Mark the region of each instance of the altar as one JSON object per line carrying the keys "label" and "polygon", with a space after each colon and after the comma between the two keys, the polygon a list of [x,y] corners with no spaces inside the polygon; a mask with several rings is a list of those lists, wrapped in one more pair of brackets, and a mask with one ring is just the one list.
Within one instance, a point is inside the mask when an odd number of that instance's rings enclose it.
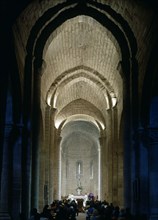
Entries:
{"label": "altar", "polygon": [[87,203],[88,198],[87,194],[83,195],[77,195],[69,194],[68,199],[71,201],[75,200],[75,202],[79,205],[78,203],[81,203],[81,201],[84,207],[86,206],[86,201]]}

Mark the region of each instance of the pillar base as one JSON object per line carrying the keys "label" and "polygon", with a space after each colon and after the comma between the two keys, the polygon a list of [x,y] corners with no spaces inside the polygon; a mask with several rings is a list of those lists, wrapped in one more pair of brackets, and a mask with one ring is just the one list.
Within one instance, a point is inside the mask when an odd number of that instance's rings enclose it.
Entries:
{"label": "pillar base", "polygon": [[158,214],[154,214],[150,215],[150,216],[149,220],[158,220]]}
{"label": "pillar base", "polygon": [[0,220],[11,220],[11,218],[9,214],[4,212],[0,212]]}

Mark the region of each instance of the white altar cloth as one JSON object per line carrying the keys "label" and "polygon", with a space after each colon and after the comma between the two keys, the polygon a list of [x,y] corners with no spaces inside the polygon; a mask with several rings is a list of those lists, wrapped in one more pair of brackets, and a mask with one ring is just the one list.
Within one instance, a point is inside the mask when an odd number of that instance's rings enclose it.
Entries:
{"label": "white altar cloth", "polygon": [[83,199],[84,200],[83,203],[84,208],[86,206],[86,202],[88,199],[88,198],[87,194],[83,195],[77,195],[69,194],[68,198],[70,201],[75,200],[77,203],[77,199]]}

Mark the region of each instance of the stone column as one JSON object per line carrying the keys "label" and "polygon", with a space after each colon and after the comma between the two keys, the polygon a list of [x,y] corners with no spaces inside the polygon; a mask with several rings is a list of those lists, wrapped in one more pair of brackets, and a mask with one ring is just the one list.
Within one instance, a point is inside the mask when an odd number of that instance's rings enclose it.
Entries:
{"label": "stone column", "polygon": [[61,139],[60,134],[60,128],[58,129],[56,129],[54,119],[56,111],[57,110],[53,108],[51,109],[50,126],[50,131],[51,137],[50,135],[49,150],[49,155],[48,159],[49,167],[48,166],[49,173],[49,177],[48,181],[49,185],[49,202],[50,204],[53,200],[60,199],[59,196],[59,172],[60,154],[60,143]]}
{"label": "stone column", "polygon": [[[50,203],[55,199],[54,195],[55,185],[55,179],[54,174],[56,169],[55,164],[55,160],[59,159],[57,158],[56,157],[56,146],[55,142],[56,134],[56,129],[54,123],[54,119],[56,111],[56,109],[55,108],[51,108],[49,114],[49,125],[46,126],[47,130],[46,132],[47,134],[46,138],[49,134],[48,141],[48,147],[47,152],[49,152],[47,162],[48,162],[47,167],[48,165],[48,173],[49,193],[49,203]],[[49,126],[49,129],[48,127]]]}
{"label": "stone column", "polygon": [[112,152],[112,202],[117,205],[117,204],[120,205],[120,198],[118,198],[118,124],[117,122],[118,118],[117,114],[117,110],[118,109],[114,108],[112,110],[112,130],[111,128],[112,134],[112,140],[111,144]]}
{"label": "stone column", "polygon": [[30,192],[31,188],[30,186],[31,166],[31,133],[29,123],[28,121],[28,124],[24,124],[24,126],[22,130],[22,139],[21,158],[21,179],[22,183],[21,188],[21,207],[20,214],[22,218],[22,219],[27,220],[28,216],[28,213],[30,209]]}
{"label": "stone column", "polygon": [[[142,138],[144,131],[141,127],[137,129],[133,135],[133,141],[132,139],[133,146],[131,150],[131,175],[132,187],[131,191],[132,205],[131,203],[132,212],[135,214],[143,213],[148,212],[148,210],[147,206],[145,206],[145,202],[146,204],[148,200],[148,191],[146,187],[147,181],[144,180],[149,177],[144,175],[148,175],[148,170],[146,170],[148,166],[148,159],[144,157],[145,150],[143,145]],[[146,207],[146,209],[144,210],[142,209],[141,211],[141,208]],[[141,191],[140,188],[140,181],[141,183]]]}
{"label": "stone column", "polygon": [[60,144],[61,140],[60,133],[60,129],[58,129],[54,128],[55,139],[54,140],[53,155],[51,156],[53,156],[52,160],[53,164],[52,163],[53,167],[52,166],[53,170],[53,198],[56,199],[62,199],[60,198],[59,197],[59,175],[60,175],[59,171],[60,155]]}
{"label": "stone column", "polygon": [[149,147],[149,195],[150,213],[150,220],[158,220],[158,192],[157,188],[158,178],[158,128],[150,128],[148,129]]}
{"label": "stone column", "polygon": [[[29,210],[30,210],[30,183],[31,173],[30,168],[31,164],[30,159],[31,161],[31,129],[32,131],[31,124],[32,104],[32,56],[28,53],[25,60],[24,78],[24,82],[23,101],[23,105],[22,120],[23,124],[22,135],[21,156],[21,201],[20,214],[24,220],[27,219]],[[31,58],[31,63],[30,61]]]}
{"label": "stone column", "polygon": [[124,176],[123,182],[124,189],[123,191],[124,193],[123,198],[124,202],[124,206],[129,207],[131,207],[131,128],[132,130],[131,123],[131,102],[132,104],[131,95],[132,97],[131,90],[132,86],[131,79],[131,74],[132,72],[130,63],[131,61],[129,58],[125,57],[123,58],[126,58],[122,60],[120,64],[121,69],[120,70],[120,74],[122,75],[123,83],[123,109],[121,117],[121,128],[123,131],[122,139],[123,141],[123,178]]}
{"label": "stone column", "polygon": [[[51,114],[51,106],[48,106],[48,104],[45,108],[45,130],[44,128],[45,134],[44,142],[43,145],[45,145],[41,147],[41,151],[40,156],[41,159],[40,172],[42,176],[42,181],[40,181],[40,189],[41,193],[40,200],[42,205],[42,200],[44,200],[44,202],[43,206],[49,203],[48,200],[49,180],[49,165],[50,143],[50,134]],[[52,193],[50,192],[49,192],[50,195]]]}
{"label": "stone column", "polygon": [[131,185],[132,183],[131,192],[131,197],[132,201],[131,206],[133,215],[134,214],[138,214],[139,212],[140,206],[139,208],[140,202],[140,192],[139,188],[140,174],[140,159],[141,161],[140,154],[140,131],[138,128],[133,135],[132,144],[133,145],[131,149]]}
{"label": "stone column", "polygon": [[[5,127],[5,139],[3,151],[3,159],[2,163],[3,163],[2,175],[0,201],[0,219],[6,219],[10,218],[7,213],[13,217],[17,218],[19,217],[19,213],[18,212],[20,208],[20,202],[21,196],[20,198],[21,188],[21,180],[20,171],[21,167],[20,167],[21,163],[21,158],[19,154],[17,160],[15,160],[16,148],[17,141],[20,133],[19,130],[20,129],[18,125],[14,125],[11,123],[12,124],[7,124]],[[16,174],[17,179],[17,184],[15,187],[15,172]],[[17,152],[20,153],[21,147],[18,146],[19,151]],[[18,191],[18,194],[15,194],[15,190]],[[20,168],[19,170],[18,171],[19,166]],[[14,202],[16,199],[16,203]]]}
{"label": "stone column", "polygon": [[12,208],[12,218],[15,219],[19,219],[19,212],[21,205],[21,169],[22,171],[21,165],[21,161],[22,141],[22,130],[23,126],[22,124],[18,124],[14,126],[13,138],[12,143],[12,145],[11,143],[13,150],[13,162],[12,160],[13,173],[12,180],[13,178],[12,185],[12,200],[11,198],[12,205],[11,210]]}
{"label": "stone column", "polygon": [[124,192],[124,190],[123,177],[124,179],[123,174],[123,152],[122,145],[123,147],[122,141],[119,141],[118,156],[118,174],[117,172],[118,178],[118,198],[119,204],[122,208],[124,205],[124,196],[123,198]]}
{"label": "stone column", "polygon": [[41,132],[39,131],[42,129],[41,122],[42,124],[41,105],[40,107],[41,99],[41,78],[43,73],[45,69],[45,63],[43,60],[39,60],[35,59],[34,62],[33,91],[33,102],[32,125],[32,155],[31,183],[31,208],[36,207],[34,208],[38,208],[39,198],[39,161],[40,143],[40,136]]}
{"label": "stone column", "polygon": [[108,202],[113,202],[113,147],[114,139],[113,141],[114,136],[113,123],[113,113],[111,108],[108,113],[108,126],[107,131],[108,129],[107,138],[108,136],[107,143],[107,152],[106,152],[108,167]]}
{"label": "stone column", "polygon": [[102,131],[99,139],[100,144],[101,164],[100,168],[101,168],[100,172],[101,174],[100,179],[101,177],[100,188],[101,186],[100,192],[101,198],[99,199],[103,200],[107,200],[109,199],[108,196],[108,167],[108,146],[106,144],[106,138],[105,131]]}
{"label": "stone column", "polygon": [[13,126],[13,124],[6,124],[5,127],[5,135],[3,148],[2,165],[1,183],[0,204],[0,219],[3,220],[7,220],[11,219],[10,214],[10,205],[11,205],[9,201],[10,192],[11,186],[11,182],[12,170],[10,165],[12,158],[10,158],[12,154],[12,149],[10,145],[9,147],[9,141]]}
{"label": "stone column", "polygon": [[119,203],[121,207],[124,207],[124,183],[123,168],[124,164],[123,155],[123,132],[124,132],[122,128],[122,121],[120,121],[119,129],[118,140],[119,138],[118,145],[118,195]]}
{"label": "stone column", "polygon": [[44,191],[45,175],[45,149],[44,138],[44,134],[43,129],[40,129],[40,135],[39,133],[40,138],[39,141],[40,145],[39,150],[39,163],[38,167],[39,165],[38,171],[39,169],[39,185],[38,189],[39,187],[38,196],[38,210],[41,212],[42,211],[45,204],[44,201]]}

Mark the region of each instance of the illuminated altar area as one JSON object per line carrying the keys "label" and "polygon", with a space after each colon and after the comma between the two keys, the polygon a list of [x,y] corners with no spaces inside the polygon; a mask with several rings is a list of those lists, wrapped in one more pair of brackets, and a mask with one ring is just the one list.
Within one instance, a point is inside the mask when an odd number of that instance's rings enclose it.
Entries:
{"label": "illuminated altar area", "polygon": [[87,203],[88,198],[87,194],[83,195],[77,195],[69,194],[68,198],[67,199],[71,201],[75,200],[76,203],[78,203],[79,199],[81,201],[82,199],[83,203],[84,208],[86,205],[86,201]]}

